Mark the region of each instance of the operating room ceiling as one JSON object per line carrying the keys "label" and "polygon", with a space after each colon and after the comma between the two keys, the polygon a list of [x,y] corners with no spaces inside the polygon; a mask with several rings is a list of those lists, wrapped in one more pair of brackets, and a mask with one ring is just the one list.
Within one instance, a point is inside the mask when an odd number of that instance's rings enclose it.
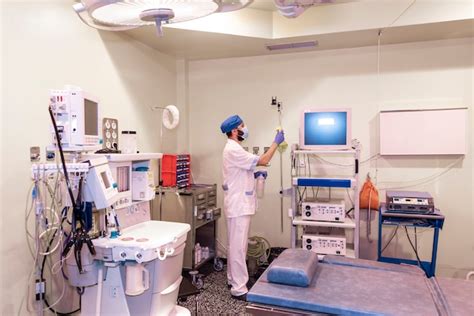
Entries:
{"label": "operating room ceiling", "polygon": [[[344,0],[334,4],[312,7],[296,19],[283,18],[273,5],[273,0],[256,0],[247,8],[234,12],[216,14],[192,21],[165,26],[163,29],[164,37],[157,37],[154,26],[148,26],[124,32],[129,36],[161,52],[181,58],[193,60],[273,54],[313,50],[321,50],[376,45],[378,32],[382,29],[382,44],[388,44],[453,38],[474,37],[474,1],[468,0],[451,1],[447,0],[388,0],[382,1],[366,0],[350,1]],[[265,46],[270,44],[295,43],[304,41],[317,41],[318,45],[314,48],[269,51]]]}

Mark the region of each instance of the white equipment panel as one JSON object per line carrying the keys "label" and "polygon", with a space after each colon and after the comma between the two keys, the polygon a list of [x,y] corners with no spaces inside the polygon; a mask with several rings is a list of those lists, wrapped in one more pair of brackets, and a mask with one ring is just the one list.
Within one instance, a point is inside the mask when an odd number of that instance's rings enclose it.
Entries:
{"label": "white equipment panel", "polygon": [[324,254],[341,255],[346,256],[346,238],[343,236],[317,235],[302,235],[302,248],[318,253],[316,254]]}
{"label": "white equipment panel", "polygon": [[466,154],[466,134],[467,108],[459,108],[457,109],[421,110],[391,111],[382,111],[380,114],[380,155],[462,155]]}
{"label": "white equipment panel", "polygon": [[302,219],[304,220],[327,221],[344,222],[345,216],[345,204],[344,200],[333,200],[326,202],[321,201],[313,202],[302,202]]}

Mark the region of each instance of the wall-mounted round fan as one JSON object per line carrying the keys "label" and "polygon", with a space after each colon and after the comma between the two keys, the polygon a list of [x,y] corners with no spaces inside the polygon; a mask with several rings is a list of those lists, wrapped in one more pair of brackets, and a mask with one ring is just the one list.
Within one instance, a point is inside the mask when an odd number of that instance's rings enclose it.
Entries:
{"label": "wall-mounted round fan", "polygon": [[159,35],[162,35],[162,24],[183,22],[195,19],[209,15],[213,13],[235,11],[243,8],[253,2],[253,0],[83,0],[72,6],[83,22],[92,27],[99,29],[114,31],[119,31],[131,29],[146,25],[156,25]]}

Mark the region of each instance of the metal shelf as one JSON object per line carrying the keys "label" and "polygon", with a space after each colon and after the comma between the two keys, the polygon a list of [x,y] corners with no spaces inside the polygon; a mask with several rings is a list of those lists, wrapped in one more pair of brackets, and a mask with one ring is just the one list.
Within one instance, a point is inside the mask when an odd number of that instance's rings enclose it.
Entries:
{"label": "metal shelf", "polygon": [[84,159],[90,159],[96,157],[105,157],[109,162],[113,162],[144,161],[156,159],[161,159],[163,155],[162,153],[141,153],[131,154],[113,153],[115,154],[107,153],[102,153],[100,154],[95,153],[91,154],[85,154],[81,157]]}
{"label": "metal shelf", "polygon": [[353,188],[356,183],[356,179],[353,177],[293,177],[293,185],[302,186],[324,187],[339,188]]}
{"label": "metal shelf", "polygon": [[[353,159],[354,171],[352,175],[342,176],[332,176],[324,174],[316,174],[312,176],[302,176],[292,177],[292,187],[291,194],[292,198],[291,205],[292,212],[298,212],[299,206],[297,203],[298,198],[296,195],[299,187],[318,187],[350,189],[354,191],[354,219],[347,218],[342,222],[334,222],[312,221],[303,220],[301,216],[294,217],[292,221],[291,234],[291,244],[294,248],[298,243],[298,226],[327,227],[333,227],[354,230],[353,239],[346,249],[347,253],[346,257],[355,258],[359,258],[359,237],[360,233],[359,193],[360,184],[359,179],[359,167],[358,162],[360,158],[360,150],[357,148],[346,150],[296,150],[292,151],[292,160],[299,154],[331,155],[340,156],[345,155],[344,158]],[[319,163],[324,166],[324,162]]]}
{"label": "metal shelf", "polygon": [[[346,250],[346,255],[341,257],[344,257],[351,258],[355,259],[356,257],[355,258],[355,253],[354,249],[348,248]],[[324,260],[322,259],[327,255],[322,254],[318,254],[318,260],[320,261]]]}
{"label": "metal shelf", "polygon": [[212,260],[214,260],[215,256],[215,252],[214,251],[210,251],[210,254],[208,258],[200,261],[200,262],[194,265],[194,270],[198,270],[201,267],[206,263]]}
{"label": "metal shelf", "polygon": [[307,226],[322,227],[331,227],[344,228],[348,228],[355,229],[356,225],[353,219],[346,217],[344,221],[345,222],[340,222],[318,221],[313,221],[303,220],[301,216],[297,216],[292,220],[293,225]]}
{"label": "metal shelf", "polygon": [[139,153],[135,154],[96,154],[99,155],[105,155],[108,160],[113,162],[132,161],[139,161],[157,159],[161,159],[162,157],[162,153]]}
{"label": "metal shelf", "polygon": [[347,154],[354,155],[356,152],[356,150],[352,149],[348,150],[294,150],[293,153],[298,154]]}
{"label": "metal shelf", "polygon": [[216,215],[212,218],[214,219],[202,221],[203,220],[196,220],[195,223],[195,229],[197,229],[208,224],[218,220],[220,217],[220,215]]}

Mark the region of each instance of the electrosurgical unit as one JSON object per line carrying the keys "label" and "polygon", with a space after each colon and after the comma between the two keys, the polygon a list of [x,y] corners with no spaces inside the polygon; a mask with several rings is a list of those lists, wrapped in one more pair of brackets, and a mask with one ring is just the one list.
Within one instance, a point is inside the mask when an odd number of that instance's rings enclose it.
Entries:
{"label": "electrosurgical unit", "polygon": [[389,212],[410,213],[421,214],[434,213],[434,204],[433,197],[427,192],[401,191],[387,191],[386,193],[387,211]]}

